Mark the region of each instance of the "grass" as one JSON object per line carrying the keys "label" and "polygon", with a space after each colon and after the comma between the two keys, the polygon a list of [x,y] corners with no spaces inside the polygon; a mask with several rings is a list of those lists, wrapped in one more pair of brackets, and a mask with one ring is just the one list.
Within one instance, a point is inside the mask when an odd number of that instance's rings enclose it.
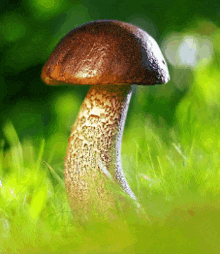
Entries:
{"label": "grass", "polygon": [[220,187],[219,153],[215,148],[211,154],[195,144],[190,147],[183,147],[179,144],[172,142],[167,144],[154,132],[155,126],[145,123],[148,132],[152,132],[151,140],[142,139],[136,140],[135,156],[129,156],[131,145],[129,133],[125,134],[123,162],[127,177],[141,204],[141,209],[139,213],[133,204],[128,211],[118,211],[117,219],[113,221],[95,215],[89,220],[83,224],[73,219],[66,199],[62,168],[54,169],[44,158],[46,142],[43,138],[37,149],[29,140],[20,141],[12,124],[8,123],[4,126],[5,139],[10,145],[8,149],[4,149],[4,141],[1,142],[0,187],[0,252],[5,253],[145,253],[149,252],[158,253],[219,253],[220,245],[219,195]]}

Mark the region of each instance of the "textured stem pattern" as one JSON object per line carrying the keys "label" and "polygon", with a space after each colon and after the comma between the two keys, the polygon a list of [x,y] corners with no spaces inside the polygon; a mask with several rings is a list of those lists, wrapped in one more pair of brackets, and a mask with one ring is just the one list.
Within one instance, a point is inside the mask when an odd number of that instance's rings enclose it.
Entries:
{"label": "textured stem pattern", "polygon": [[131,85],[97,85],[91,86],[82,105],[77,118],[73,126],[69,141],[67,152],[65,159],[65,181],[68,198],[72,210],[76,211],[81,209],[85,210],[90,208],[91,202],[96,201],[98,205],[105,207],[111,206],[111,204],[114,200],[112,193],[106,186],[106,175],[117,180],[125,191],[134,199],[136,199],[127,182],[124,176],[121,165],[121,144],[124,126],[132,91]]}

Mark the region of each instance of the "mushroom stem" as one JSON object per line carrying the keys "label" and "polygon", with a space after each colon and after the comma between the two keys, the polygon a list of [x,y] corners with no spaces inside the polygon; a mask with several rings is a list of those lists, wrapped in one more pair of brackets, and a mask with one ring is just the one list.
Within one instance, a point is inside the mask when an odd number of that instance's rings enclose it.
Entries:
{"label": "mushroom stem", "polygon": [[126,181],[121,165],[121,144],[124,126],[130,100],[132,93],[132,89],[131,85],[92,85],[89,90],[79,112],[78,116],[72,128],[66,155],[65,160],[65,181],[67,193],[70,205],[73,210],[77,210],[79,206],[85,210],[91,202],[91,197],[92,193],[104,204],[109,202],[112,196],[106,188],[105,180],[109,177],[117,180],[132,199],[137,199]]}

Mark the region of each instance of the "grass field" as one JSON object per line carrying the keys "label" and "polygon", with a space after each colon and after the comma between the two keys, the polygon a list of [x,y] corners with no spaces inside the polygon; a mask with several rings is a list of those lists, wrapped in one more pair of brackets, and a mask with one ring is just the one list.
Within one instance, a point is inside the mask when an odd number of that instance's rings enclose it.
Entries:
{"label": "grass field", "polygon": [[[126,176],[140,203],[139,210],[131,200],[131,207],[126,211],[120,210],[116,211],[117,219],[111,221],[95,213],[85,224],[73,219],[67,202],[63,177],[63,159],[66,150],[70,121],[75,121],[70,116],[70,109],[78,110],[80,103],[74,95],[65,94],[55,99],[53,104],[57,117],[52,134],[45,139],[28,137],[20,139],[19,134],[11,121],[6,122],[3,129],[5,139],[1,141],[0,162],[0,253],[214,253],[220,253],[220,118],[220,77],[218,57],[219,51],[211,63],[194,70],[191,74],[186,94],[177,88],[173,82],[162,87],[144,87],[136,88],[132,108],[123,138],[122,155],[123,166]],[[150,114],[144,114],[149,108]],[[69,106],[63,108],[64,103]]]}

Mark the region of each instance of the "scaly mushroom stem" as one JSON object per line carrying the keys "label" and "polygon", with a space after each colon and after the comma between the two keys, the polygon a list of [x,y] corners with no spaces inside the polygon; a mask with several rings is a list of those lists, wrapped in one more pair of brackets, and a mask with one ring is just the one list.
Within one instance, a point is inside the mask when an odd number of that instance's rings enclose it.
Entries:
{"label": "scaly mushroom stem", "polygon": [[118,181],[124,190],[129,194],[131,198],[136,199],[124,176],[121,165],[121,144],[124,126],[130,100],[132,93],[132,89],[131,85],[95,85],[91,86],[82,105],[77,118],[72,128],[72,131],[69,139],[69,143],[65,160],[65,181],[67,193],[70,205],[73,210],[86,209],[91,205],[91,195],[97,198],[99,202],[105,206],[113,201],[113,197],[106,185],[106,179],[110,176]]}

